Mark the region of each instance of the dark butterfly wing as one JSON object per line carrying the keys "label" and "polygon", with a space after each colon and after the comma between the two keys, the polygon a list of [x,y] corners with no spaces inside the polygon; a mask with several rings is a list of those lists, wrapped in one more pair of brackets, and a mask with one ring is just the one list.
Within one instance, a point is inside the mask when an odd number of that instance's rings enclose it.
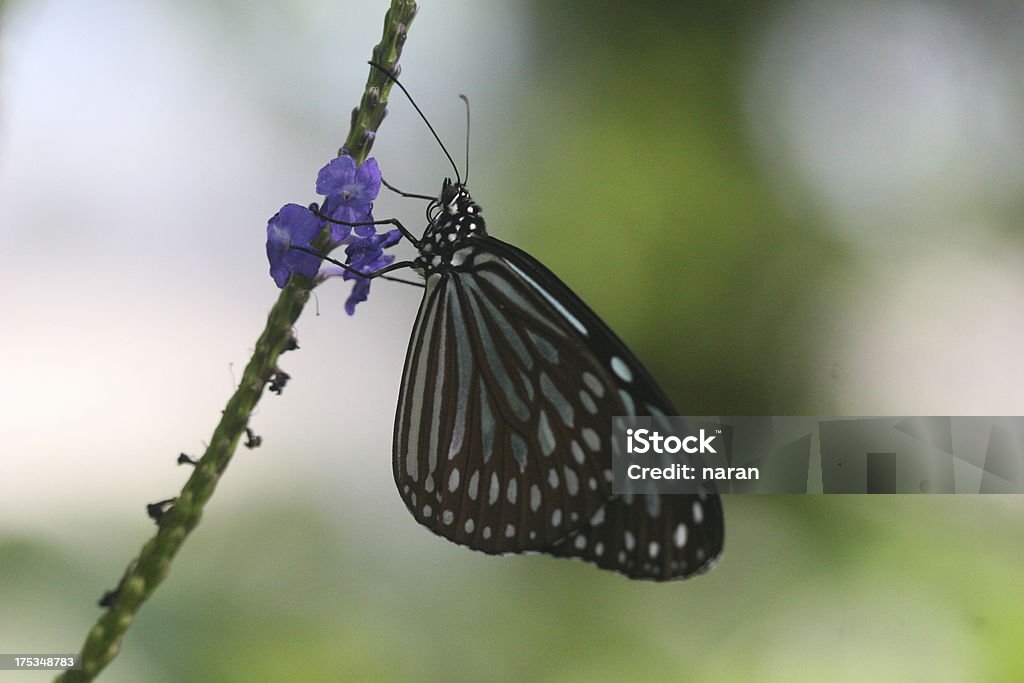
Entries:
{"label": "dark butterfly wing", "polygon": [[615,496],[592,518],[589,524],[546,551],[558,556],[579,558],[605,569],[616,571],[636,579],[664,580],[684,578],[707,571],[717,562],[724,544],[724,519],[720,499],[717,495],[665,494]]}
{"label": "dark butterfly wing", "polygon": [[611,453],[606,416],[615,412],[621,399],[607,388],[614,383],[610,371],[590,352],[573,319],[557,314],[541,293],[524,286],[513,266],[484,248],[478,239],[459,270],[429,276],[425,296],[410,342],[396,420],[393,473],[404,501],[419,522],[448,539],[490,553],[541,550],[585,523],[610,497]]}
{"label": "dark butterfly wing", "polygon": [[[529,255],[494,238],[478,236],[456,254],[459,268],[430,275],[408,351],[396,422],[394,446],[394,475],[404,501],[419,522],[448,539],[489,553],[538,551],[581,558],[635,577],[662,578],[690,575],[720,552],[722,519],[717,495],[702,503],[708,540],[703,546],[693,516],[695,496],[643,496],[653,501],[644,508],[611,495],[611,418],[616,415],[675,414],[671,403],[630,351],[566,285]],[[648,558],[652,542],[669,546],[680,534],[689,534],[688,542],[659,558]]]}

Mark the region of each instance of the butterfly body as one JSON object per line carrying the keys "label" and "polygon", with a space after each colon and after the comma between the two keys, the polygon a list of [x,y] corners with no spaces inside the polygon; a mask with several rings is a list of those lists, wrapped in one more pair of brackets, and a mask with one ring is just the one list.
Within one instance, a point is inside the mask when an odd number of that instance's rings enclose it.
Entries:
{"label": "butterfly body", "polygon": [[439,197],[429,210],[433,215],[419,243],[420,254],[414,262],[414,268],[425,276],[438,272],[446,271],[463,265],[468,254],[467,247],[472,239],[487,235],[485,221],[480,207],[473,200],[465,186],[446,179]]}
{"label": "butterfly body", "polygon": [[445,179],[440,196],[428,207],[429,224],[417,244],[419,254],[411,266],[426,278],[425,293],[410,340],[395,423],[393,458],[394,475],[400,494],[417,521],[448,540],[488,553],[539,552],[581,559],[635,578],[661,580],[686,577],[707,570],[721,552],[724,530],[718,495],[669,495],[615,496],[611,489],[611,418],[617,415],[674,415],[675,407],[639,361],[590,308],[548,269],[523,251],[488,235],[482,212],[463,183]]}

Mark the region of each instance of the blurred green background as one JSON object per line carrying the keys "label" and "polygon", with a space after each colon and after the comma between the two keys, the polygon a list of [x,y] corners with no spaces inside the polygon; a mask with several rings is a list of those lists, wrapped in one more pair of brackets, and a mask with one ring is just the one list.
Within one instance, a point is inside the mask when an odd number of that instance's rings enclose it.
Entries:
{"label": "blurred green background", "polygon": [[[403,58],[403,79],[459,159],[464,125],[460,91],[473,101],[472,188],[495,235],[526,248],[564,278],[631,344],[686,415],[1024,415],[1023,307],[1024,9],[1009,2],[452,2],[423,2]],[[729,496],[724,561],[707,576],[669,585],[638,584],[578,563],[539,557],[492,558],[450,545],[414,524],[390,482],[390,431],[405,345],[419,299],[415,290],[379,283],[353,319],[341,310],[346,291],[331,282],[296,327],[302,349],[282,359],[293,379],[281,397],[266,396],[252,422],[265,446],[239,454],[167,581],[141,612],[106,680],[418,680],[1024,681],[1024,500],[997,496]],[[200,452],[276,294],[263,255],[264,223],[283,203],[312,201],[314,174],[343,140],[387,2],[8,1],[3,7],[0,61],[0,192],[5,378],[0,414],[0,651],[75,652],[99,611],[95,605],[152,530],[143,505],[175,494],[187,474],[173,465],[178,451]],[[435,192],[449,168],[411,108],[396,95],[374,150],[386,178],[409,191]],[[422,206],[382,194],[375,212],[416,226]],[[46,675],[0,672],[0,680],[46,680]]]}

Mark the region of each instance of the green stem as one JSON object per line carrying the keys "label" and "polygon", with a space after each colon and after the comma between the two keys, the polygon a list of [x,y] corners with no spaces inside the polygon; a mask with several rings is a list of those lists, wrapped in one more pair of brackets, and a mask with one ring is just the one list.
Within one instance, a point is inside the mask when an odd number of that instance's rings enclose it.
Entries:
{"label": "green stem", "polygon": [[[213,494],[219,479],[227,467],[266,384],[276,372],[278,358],[293,342],[292,328],[309,297],[311,282],[292,277],[272,308],[238,388],[228,402],[207,449],[170,509],[160,518],[158,531],[142,548],[136,560],[130,564],[107,609],[88,633],[81,652],[82,669],[63,672],[56,680],[64,682],[89,681],[96,677],[116,656],[135,614],[168,574],[172,562],[188,535],[199,523],[205,506]],[[371,68],[360,106],[353,111],[351,128],[344,147],[357,162],[362,162],[369,153],[377,129],[385,117],[390,81],[377,70]],[[395,72],[408,29],[418,9],[413,0],[393,0],[385,18],[382,41],[373,50],[373,59]]]}

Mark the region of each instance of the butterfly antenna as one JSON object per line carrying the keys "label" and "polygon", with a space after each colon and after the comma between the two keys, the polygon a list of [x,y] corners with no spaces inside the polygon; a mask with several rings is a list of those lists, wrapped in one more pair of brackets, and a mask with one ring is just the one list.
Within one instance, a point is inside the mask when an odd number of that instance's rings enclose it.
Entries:
{"label": "butterfly antenna", "polygon": [[397,79],[390,71],[383,66],[373,61],[368,61],[369,65],[379,70],[403,92],[426,125],[439,145],[454,169],[457,183],[461,185],[462,181],[456,164],[430,122],[416,103],[408,91]]}
{"label": "butterfly antenna", "polygon": [[470,114],[470,105],[467,95],[461,94],[458,96],[464,101],[466,109],[466,130],[465,153],[465,160],[466,184],[468,184],[469,176],[469,161],[470,139],[470,125],[471,121]]}

